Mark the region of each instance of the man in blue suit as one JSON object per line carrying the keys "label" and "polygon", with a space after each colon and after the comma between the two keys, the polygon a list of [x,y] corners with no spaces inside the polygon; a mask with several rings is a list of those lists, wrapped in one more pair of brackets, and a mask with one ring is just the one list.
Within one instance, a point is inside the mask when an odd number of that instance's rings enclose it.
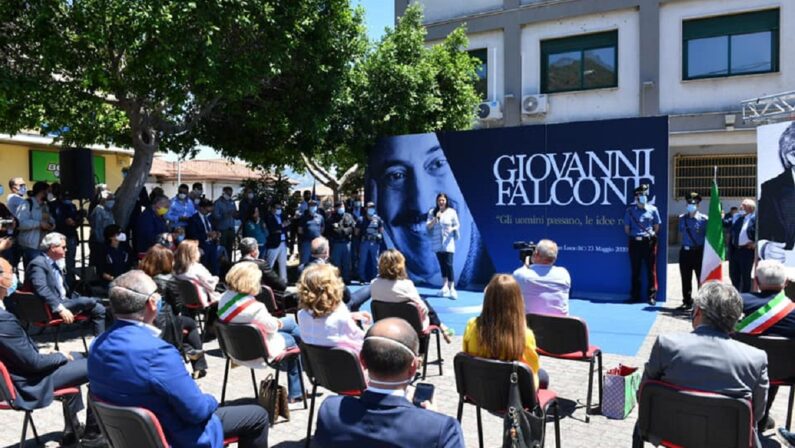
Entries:
{"label": "man in blue suit", "polygon": [[754,261],[756,245],[756,203],[751,199],[744,199],[732,225],[731,239],[732,247],[732,257],[730,261],[730,276],[732,284],[742,293],[750,292],[752,285],[752,281],[751,274]]}
{"label": "man in blue suit", "polygon": [[159,296],[155,282],[142,271],[134,270],[119,276],[110,286],[110,302],[117,321],[107,332],[95,340],[88,358],[89,383],[92,392],[98,399],[120,406],[133,406],[146,408],[157,416],[169,444],[174,448],[185,447],[222,448],[224,437],[238,436],[240,447],[267,447],[268,412],[258,405],[246,405],[219,407],[212,395],[202,393],[185,368],[180,354],[172,345],[158,337],[159,330],[151,325],[157,315]]}
{"label": "man in blue suit", "polygon": [[100,334],[105,330],[105,308],[96,298],[80,296],[74,292],[70,293],[68,284],[65,279],[65,256],[67,249],[66,236],[56,232],[51,232],[44,237],[40,245],[41,253],[32,259],[26,268],[26,289],[32,291],[47,303],[53,313],[59,315],[67,325],[74,321],[74,314],[87,313],[91,319],[94,337]]}
{"label": "man in blue suit", "polygon": [[367,332],[360,356],[363,366],[369,370],[369,386],[360,398],[337,396],[326,398],[319,411],[315,443],[320,446],[329,447],[393,446],[408,447],[464,447],[463,436],[459,423],[453,418],[430,410],[431,402],[422,402],[422,408],[414,406],[405,396],[407,386],[413,378],[421,362],[418,356],[419,342],[417,334],[407,322],[394,317],[377,321]]}
{"label": "man in blue suit", "polygon": [[[18,409],[31,410],[47,407],[52,403],[54,390],[66,387],[77,387],[88,382],[86,359],[78,354],[51,353],[42,355],[15,315],[3,310],[0,304],[0,359],[5,365],[17,394],[14,404]],[[0,258],[0,300],[15,291],[17,287],[17,280],[12,271],[11,265],[5,260]],[[86,419],[86,428],[81,442],[83,447],[104,446],[104,441],[90,411]],[[77,424],[77,412],[84,408],[81,395],[77,394],[70,398],[67,406],[73,422]],[[71,445],[78,436],[71,432],[71,428],[66,427],[61,445]],[[65,419],[70,417],[64,414]]]}
{"label": "man in blue suit", "polygon": [[213,213],[214,204],[207,199],[201,199],[198,208],[198,213],[196,213],[188,219],[186,230],[186,239],[198,240],[199,246],[202,252],[201,263],[214,275],[219,275],[220,271],[220,258],[226,253],[222,246],[219,245],[220,233],[215,230],[211,222],[211,218]]}
{"label": "man in blue suit", "polygon": [[168,232],[168,227],[164,217],[168,211],[170,201],[166,196],[161,196],[154,199],[151,206],[142,212],[137,218],[135,223],[134,236],[135,248],[137,253],[144,253],[157,243],[159,235]]}

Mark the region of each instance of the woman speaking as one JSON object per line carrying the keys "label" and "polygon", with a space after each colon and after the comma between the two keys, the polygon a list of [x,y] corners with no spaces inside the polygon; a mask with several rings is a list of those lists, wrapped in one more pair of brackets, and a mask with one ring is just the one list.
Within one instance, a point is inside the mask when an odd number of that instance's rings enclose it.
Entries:
{"label": "woman speaking", "polygon": [[457,293],[454,286],[455,281],[453,269],[453,261],[455,250],[455,241],[458,237],[460,223],[455,209],[450,207],[447,195],[443,193],[439,193],[436,198],[436,207],[429,212],[426,225],[431,235],[432,244],[439,263],[443,284],[440,294],[443,297],[457,298]]}

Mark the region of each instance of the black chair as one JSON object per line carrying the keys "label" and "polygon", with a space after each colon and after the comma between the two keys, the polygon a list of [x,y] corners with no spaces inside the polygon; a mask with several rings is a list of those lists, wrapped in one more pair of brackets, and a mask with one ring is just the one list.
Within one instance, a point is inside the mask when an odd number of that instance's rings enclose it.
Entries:
{"label": "black chair", "polygon": [[[265,360],[268,366],[276,370],[274,385],[278,384],[280,370],[276,367],[281,363],[291,358],[296,358],[300,365],[300,347],[294,347],[287,349],[270,360],[268,348],[263,335],[258,327],[253,324],[226,324],[219,321],[215,324],[219,343],[221,349],[227,359],[225,369],[222,389],[221,404],[225,403],[225,394],[231,362],[236,361],[252,361],[260,359]],[[252,382],[254,389],[255,397],[259,398],[255,372],[254,368],[250,368]],[[303,376],[301,373],[301,388],[303,396],[304,409],[308,408],[303,380]]]}
{"label": "black chair", "polygon": [[[59,350],[59,340],[61,327],[68,324],[59,316],[53,315],[51,308],[45,301],[33,292],[23,291],[17,291],[6,300],[11,301],[11,308],[18,319],[24,324],[27,330],[31,326],[40,328],[42,333],[48,328],[55,328],[55,351]],[[78,326],[84,347],[85,352],[88,352],[85,336],[85,327],[90,320],[89,316],[77,312],[74,316],[74,324]]]}
{"label": "black chair", "polygon": [[[26,440],[28,422],[29,423],[35,438],[37,445],[42,445],[35,427],[32,415],[33,410],[24,410],[15,405],[15,401],[17,397],[17,393],[8,371],[4,363],[0,360],[0,410],[10,410],[23,411],[25,415],[24,417],[22,430],[19,447],[24,447]],[[68,412],[68,399],[71,397],[80,393],[79,389],[75,387],[68,387],[55,390],[53,395],[55,399],[61,401],[64,411],[64,415],[67,416],[67,424],[75,435],[76,433],[76,424],[71,417],[72,413]]]}
{"label": "black chair", "polygon": [[754,422],[752,406],[748,400],[730,397],[714,393],[688,389],[654,380],[641,384],[638,422],[636,435],[633,439],[633,448],[640,448],[646,440],[652,444],[673,447],[697,447],[746,448],[753,446]]}
{"label": "black chair", "polygon": [[[169,448],[169,444],[156,415],[147,409],[138,407],[117,406],[89,398],[89,404],[93,409],[99,426],[106,439],[113,448]],[[224,446],[238,442],[239,437],[224,438]]]}
{"label": "black chair", "polygon": [[[483,438],[481,409],[503,416],[508,408],[508,398],[511,375],[516,364],[519,375],[518,382],[525,411],[532,413],[545,421],[551,407],[554,423],[556,448],[560,448],[560,420],[557,393],[551,390],[543,389],[536,391],[534,375],[525,364],[518,362],[507,362],[476,357],[462,352],[457,354],[454,359],[456,386],[459,397],[457,420],[461,422],[464,403],[476,405],[479,447],[483,448]],[[545,423],[541,435],[542,447],[546,434]]]}
{"label": "black chair", "polygon": [[437,359],[430,364],[437,364],[439,368],[439,375],[443,376],[443,359],[441,353],[441,344],[440,340],[441,330],[438,326],[431,325],[427,328],[423,329],[422,321],[419,308],[412,302],[393,303],[380,301],[373,299],[371,302],[371,308],[374,320],[377,321],[386,318],[394,317],[403,319],[409,323],[415,330],[419,336],[420,344],[420,354],[423,359],[422,379],[426,379],[426,374],[428,362],[428,354],[431,334],[435,334],[436,338]]}
{"label": "black chair", "polygon": [[366,388],[367,384],[357,354],[350,349],[335,347],[323,347],[315,345],[301,343],[301,356],[304,368],[313,386],[311,394],[310,410],[307,428],[306,446],[310,446],[317,388],[321,386],[337,394],[351,396],[360,396]]}
{"label": "black chair", "polygon": [[[589,363],[589,371],[585,422],[589,423],[590,419],[589,414],[601,413],[603,367],[601,348],[589,344],[589,334],[587,324],[582,319],[575,317],[556,316],[530,313],[526,315],[527,325],[534,333],[536,340],[538,354],[549,357],[566,360],[571,360]],[[598,363],[598,375],[599,403],[592,408],[592,402],[595,362]]]}
{"label": "black chair", "polygon": [[217,302],[209,306],[205,306],[201,299],[201,286],[190,280],[182,279],[176,279],[177,290],[186,311],[190,316],[195,319],[203,336],[209,331],[206,325],[211,321],[210,314],[217,311]]}
{"label": "black chair", "polygon": [[[790,390],[787,412],[786,423],[786,428],[790,430],[795,396],[795,340],[783,337],[776,336],[756,335],[741,333],[735,333],[732,337],[736,340],[760,349],[766,352],[768,360],[768,375],[770,379],[770,384],[781,387],[789,386]],[[769,404],[763,420],[767,420],[769,409]]]}

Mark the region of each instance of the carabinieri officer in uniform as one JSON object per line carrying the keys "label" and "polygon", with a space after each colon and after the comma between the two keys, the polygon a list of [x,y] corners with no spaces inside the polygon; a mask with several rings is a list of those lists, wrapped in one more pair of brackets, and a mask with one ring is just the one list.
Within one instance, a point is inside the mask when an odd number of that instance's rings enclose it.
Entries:
{"label": "carabinieri officer in uniform", "polygon": [[640,293],[641,283],[640,279],[641,265],[645,262],[647,271],[648,301],[650,305],[656,305],[657,282],[656,265],[657,237],[661,221],[658,210],[654,205],[648,203],[649,185],[644,184],[635,189],[636,202],[627,208],[624,217],[624,229],[629,238],[629,251],[631,266],[631,284],[630,303],[638,302],[642,299]]}
{"label": "carabinieri officer in uniform", "polygon": [[693,307],[692,295],[692,276],[695,274],[697,284],[700,284],[700,279],[706,229],[708,217],[697,210],[702,198],[698,193],[692,192],[686,197],[687,207],[687,212],[680,215],[678,225],[679,233],[682,237],[682,244],[679,254],[679,267],[682,281],[683,303],[680,307],[681,310],[689,310]]}

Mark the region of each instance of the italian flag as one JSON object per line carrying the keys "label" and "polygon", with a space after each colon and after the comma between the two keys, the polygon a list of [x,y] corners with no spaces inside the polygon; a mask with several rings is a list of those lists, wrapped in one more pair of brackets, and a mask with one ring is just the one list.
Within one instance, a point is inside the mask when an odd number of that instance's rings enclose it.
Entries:
{"label": "italian flag", "polygon": [[222,307],[218,311],[218,316],[223,323],[228,323],[236,316],[256,301],[253,298],[244,293],[238,293]]}
{"label": "italian flag", "polygon": [[723,277],[722,266],[725,252],[724,235],[722,225],[722,221],[720,200],[717,182],[713,180],[711,191],[710,203],[707,226],[705,247],[703,254],[702,267],[700,277],[700,284],[713,280],[721,281]]}
{"label": "italian flag", "polygon": [[788,299],[782,291],[765,305],[746,317],[737,324],[735,330],[740,333],[757,334],[761,334],[769,328],[777,323],[795,309],[795,303]]}

